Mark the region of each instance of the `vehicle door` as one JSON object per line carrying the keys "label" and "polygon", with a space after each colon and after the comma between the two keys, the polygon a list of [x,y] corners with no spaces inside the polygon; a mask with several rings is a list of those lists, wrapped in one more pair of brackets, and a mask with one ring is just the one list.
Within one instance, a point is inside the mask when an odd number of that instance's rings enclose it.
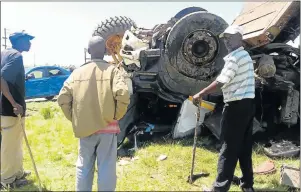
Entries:
{"label": "vehicle door", "polygon": [[26,99],[39,98],[45,97],[49,95],[49,79],[46,74],[45,68],[34,68],[26,73],[25,76],[25,91]]}
{"label": "vehicle door", "polygon": [[49,85],[50,93],[53,97],[54,96],[58,95],[66,79],[69,77],[70,73],[70,72],[61,68],[57,67],[48,67],[47,70],[47,72],[49,76]]}

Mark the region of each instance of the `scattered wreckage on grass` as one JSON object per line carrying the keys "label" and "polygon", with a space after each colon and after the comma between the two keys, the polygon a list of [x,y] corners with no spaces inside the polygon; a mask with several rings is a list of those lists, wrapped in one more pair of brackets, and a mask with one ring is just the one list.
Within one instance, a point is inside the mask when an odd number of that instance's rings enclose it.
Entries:
{"label": "scattered wreckage on grass", "polygon": [[[157,132],[171,132],[173,138],[181,138],[193,133],[196,119],[195,114],[197,109],[187,98],[204,88],[214,80],[223,68],[223,57],[228,54],[222,41],[219,36],[228,26],[227,22],[222,18],[198,7],[189,7],[182,10],[164,24],[159,24],[150,29],[139,28],[132,19],[125,17],[112,17],[104,21],[96,27],[93,36],[101,36],[106,40],[107,52],[124,72],[132,94],[131,101],[126,114],[120,122],[121,132],[118,137],[118,147],[122,144],[125,138],[141,134],[145,135]],[[253,133],[264,132],[271,132],[279,125],[289,128],[298,126],[300,109],[299,99],[300,77],[300,50],[287,44],[290,40],[294,40],[300,35],[300,4],[296,2],[255,2],[246,3],[242,11],[233,23],[244,27],[244,46],[253,59],[256,76],[256,117],[254,121]],[[220,121],[223,104],[222,90],[218,90],[206,97],[202,107],[207,110],[204,119],[204,126],[208,128],[218,140],[220,136]]]}

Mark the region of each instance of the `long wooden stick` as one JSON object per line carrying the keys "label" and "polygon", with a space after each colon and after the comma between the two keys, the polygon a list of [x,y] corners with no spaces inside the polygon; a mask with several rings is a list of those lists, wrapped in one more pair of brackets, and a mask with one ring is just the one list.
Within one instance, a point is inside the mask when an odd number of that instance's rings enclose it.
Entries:
{"label": "long wooden stick", "polygon": [[35,172],[36,175],[38,179],[39,185],[39,191],[43,192],[42,191],[41,181],[36,167],[36,166],[31,150],[29,144],[26,134],[24,126],[26,125],[23,125],[21,119],[22,121],[22,119],[21,115],[18,115],[19,123],[21,123],[21,125],[23,132],[26,144],[30,155],[31,159]]}
{"label": "long wooden stick", "polygon": [[193,151],[192,162],[190,175],[189,182],[191,185],[193,182],[193,176],[195,157],[196,148],[197,138],[197,131],[198,123],[200,118],[200,114],[201,104],[200,102],[197,107],[197,111],[196,115],[197,117],[194,136]]}

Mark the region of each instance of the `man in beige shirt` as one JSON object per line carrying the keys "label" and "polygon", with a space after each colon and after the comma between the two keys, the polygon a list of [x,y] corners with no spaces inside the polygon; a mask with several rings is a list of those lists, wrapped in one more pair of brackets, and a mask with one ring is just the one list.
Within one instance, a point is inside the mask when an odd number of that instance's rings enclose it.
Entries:
{"label": "man in beige shirt", "polygon": [[130,96],[127,85],[121,72],[117,67],[103,60],[105,49],[105,42],[103,38],[96,36],[89,41],[88,53],[91,54],[91,62],[87,63],[74,71],[65,82],[58,96],[58,103],[67,119],[71,121],[75,137],[79,138],[79,150],[78,159],[76,165],[76,191],[91,191],[95,167],[95,161],[97,158],[98,176],[98,190],[105,191],[114,191],[116,187],[116,182],[117,178],[116,173],[117,147],[117,135],[119,131],[118,121],[125,115],[130,100]]}

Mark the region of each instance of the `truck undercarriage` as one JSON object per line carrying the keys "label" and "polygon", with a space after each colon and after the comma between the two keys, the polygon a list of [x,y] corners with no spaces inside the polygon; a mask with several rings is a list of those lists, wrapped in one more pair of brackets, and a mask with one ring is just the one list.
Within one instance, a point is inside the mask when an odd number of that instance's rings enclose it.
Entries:
{"label": "truck undercarriage", "polygon": [[[228,54],[223,43],[218,37],[229,25],[222,18],[197,7],[189,7],[181,11],[173,17],[165,24],[156,25],[153,29],[138,28],[134,21],[126,17],[119,17],[111,18],[105,21],[95,29],[94,35],[102,36],[106,40],[107,54],[112,56],[115,62],[124,73],[132,93],[131,100],[127,113],[119,122],[121,131],[118,137],[118,147],[122,144],[125,138],[131,135],[150,134],[157,132],[172,133],[173,138],[183,137],[190,134],[193,127],[189,128],[181,134],[175,134],[181,118],[191,112],[184,112],[183,108],[190,104],[186,102],[188,97],[196,93],[207,86],[217,77],[224,65],[223,58]],[[273,132],[276,126],[295,127],[299,126],[300,102],[299,90],[300,86],[300,50],[285,43],[295,39],[300,33],[300,6],[298,2],[260,2],[258,3],[248,3],[233,23],[244,27],[244,38],[245,48],[250,54],[253,60],[256,77],[256,116],[253,127],[253,133],[262,132]],[[205,97],[204,100],[215,104],[215,109],[206,115],[203,123],[212,133],[219,140],[220,128],[219,124],[223,105],[223,97],[220,89],[215,92]],[[266,12],[267,7],[272,8]]]}

